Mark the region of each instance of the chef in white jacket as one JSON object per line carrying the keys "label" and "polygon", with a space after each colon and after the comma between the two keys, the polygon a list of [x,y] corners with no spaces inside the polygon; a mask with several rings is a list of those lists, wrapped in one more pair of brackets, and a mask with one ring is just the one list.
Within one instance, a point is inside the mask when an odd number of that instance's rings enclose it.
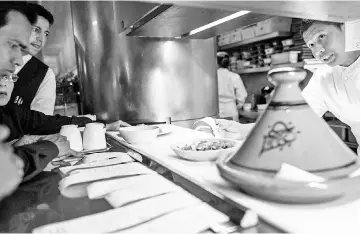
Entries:
{"label": "chef in white jacket", "polygon": [[227,53],[223,52],[218,52],[217,57],[218,71],[217,69],[218,81],[219,107],[219,117],[222,118],[232,119],[233,120],[239,122],[239,118],[238,109],[242,108],[243,103],[244,103],[247,96],[247,92],[243,83],[240,76],[236,73],[232,72],[228,70],[229,62],[229,58]]}
{"label": "chef in white jacket", "polygon": [[360,51],[346,51],[346,42],[345,25],[341,23],[326,22],[311,20],[303,20],[301,26],[301,32],[306,44],[311,50],[316,59],[327,65],[316,70],[311,78],[307,86],[302,92],[303,96],[317,115],[322,116],[326,111],[330,111],[340,120],[351,127],[352,132],[356,138],[358,144],[360,144]]}

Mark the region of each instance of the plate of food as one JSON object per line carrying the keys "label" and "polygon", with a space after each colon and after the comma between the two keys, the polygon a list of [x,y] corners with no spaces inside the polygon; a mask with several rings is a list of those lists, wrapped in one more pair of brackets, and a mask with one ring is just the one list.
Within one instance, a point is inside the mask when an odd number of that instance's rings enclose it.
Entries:
{"label": "plate of food", "polygon": [[177,143],[171,145],[172,150],[181,158],[193,161],[212,161],[216,160],[219,156],[227,156],[233,154],[238,150],[242,143],[243,142],[235,140],[220,138],[203,138],[201,139],[193,139]]}

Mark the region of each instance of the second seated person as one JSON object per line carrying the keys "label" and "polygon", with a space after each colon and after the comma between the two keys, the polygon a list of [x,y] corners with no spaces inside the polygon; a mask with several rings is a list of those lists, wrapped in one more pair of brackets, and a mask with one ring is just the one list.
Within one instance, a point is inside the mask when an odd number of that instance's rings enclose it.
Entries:
{"label": "second seated person", "polygon": [[11,97],[10,102],[23,107],[41,112],[47,115],[53,115],[56,97],[56,81],[54,73],[51,68],[35,57],[42,49],[45,45],[50,32],[50,27],[54,22],[53,15],[41,5],[34,3],[27,3],[37,16],[37,20],[32,26],[32,30],[29,43],[29,47],[23,53],[23,59],[24,65],[17,66],[15,72],[18,75],[19,79],[16,83]]}
{"label": "second seated person", "polygon": [[232,72],[228,70],[229,62],[228,54],[224,52],[217,52],[217,61],[218,67],[217,74],[218,78],[219,112],[219,117],[229,119],[234,121],[239,122],[239,118],[238,109],[240,109],[244,103],[247,96],[247,92],[243,83],[240,76],[236,73]]}

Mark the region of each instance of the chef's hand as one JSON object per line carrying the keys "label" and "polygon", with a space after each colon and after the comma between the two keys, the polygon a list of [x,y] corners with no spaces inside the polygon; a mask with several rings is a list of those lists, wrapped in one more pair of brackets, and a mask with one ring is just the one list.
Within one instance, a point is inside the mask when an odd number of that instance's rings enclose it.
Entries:
{"label": "chef's hand", "polygon": [[127,127],[131,126],[131,125],[123,121],[119,120],[117,121],[106,125],[106,130],[111,131],[115,131],[119,130],[120,127]]}
{"label": "chef's hand", "polygon": [[52,135],[48,135],[41,137],[41,140],[45,140],[53,142],[57,147],[59,151],[59,152],[58,156],[65,157],[72,155],[77,157],[84,156],[79,152],[75,151],[70,148],[70,143],[65,136],[63,136],[59,134],[54,134]]}
{"label": "chef's hand", "polygon": [[239,140],[244,140],[254,125],[253,123],[247,124],[242,124],[235,121],[223,119],[215,119],[216,124],[218,127],[220,135],[225,138]]}
{"label": "chef's hand", "polygon": [[2,142],[8,137],[9,133],[9,128],[2,126],[0,126],[0,201],[4,197],[12,193],[18,186],[21,182],[23,177],[23,167],[24,165],[22,160],[18,156],[13,153],[13,149],[11,145]]}

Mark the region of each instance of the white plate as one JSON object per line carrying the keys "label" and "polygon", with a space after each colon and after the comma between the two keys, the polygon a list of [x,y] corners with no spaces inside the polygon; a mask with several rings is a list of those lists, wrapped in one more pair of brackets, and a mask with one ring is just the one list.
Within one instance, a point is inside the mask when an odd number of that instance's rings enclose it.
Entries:
{"label": "white plate", "polygon": [[[239,141],[229,139],[219,138],[202,138],[200,139],[193,139],[181,142],[171,145],[172,150],[180,157],[188,160],[195,161],[213,161],[217,159],[218,157],[232,155],[238,150],[242,143]],[[204,141],[213,141],[215,140],[233,144],[233,147],[224,149],[214,150],[197,151],[193,150],[182,150],[181,148],[186,145],[189,145],[195,142]]]}

